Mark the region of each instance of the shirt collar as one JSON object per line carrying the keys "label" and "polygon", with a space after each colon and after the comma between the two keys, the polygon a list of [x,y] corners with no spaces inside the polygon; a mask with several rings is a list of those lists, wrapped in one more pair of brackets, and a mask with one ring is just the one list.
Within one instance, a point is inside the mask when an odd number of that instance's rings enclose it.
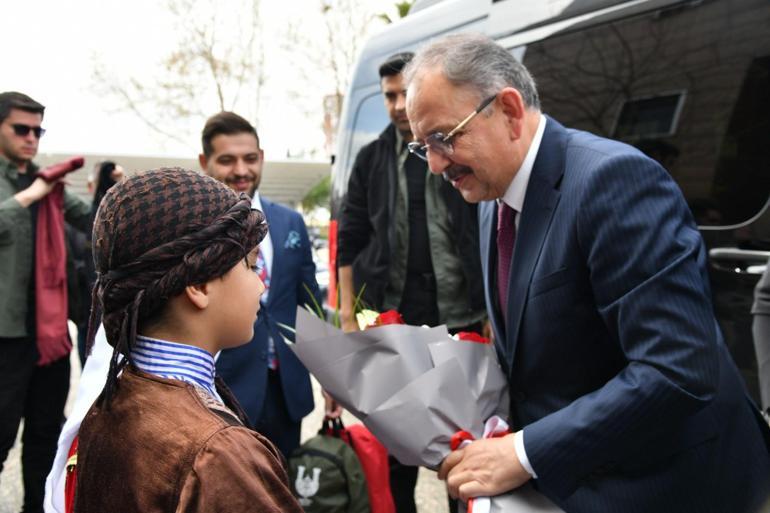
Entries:
{"label": "shirt collar", "polygon": [[403,152],[405,148],[404,147],[404,138],[396,126],[395,128],[395,137],[396,135],[395,151],[397,155],[401,155]]}
{"label": "shirt collar", "polygon": [[179,380],[207,390],[214,398],[221,401],[214,384],[215,372],[215,361],[213,356],[203,349],[191,345],[162,340],[139,335],[136,339],[136,343],[131,353],[133,364],[141,371],[164,378]]}
{"label": "shirt collar", "polygon": [[259,191],[257,190],[252,198],[251,207],[253,209],[257,209],[263,212],[264,212],[261,201],[259,193]]}
{"label": "shirt collar", "polygon": [[[4,174],[9,178],[14,180],[18,180],[19,170],[17,165],[8,159],[1,155],[0,156],[0,173]],[[31,160],[26,167],[27,173],[33,174],[37,172],[38,168]]]}
{"label": "shirt collar", "polygon": [[502,201],[519,213],[522,212],[523,205],[528,184],[534,163],[541,144],[546,122],[545,116],[541,113],[539,119],[538,126],[524,160],[511,183],[502,198]]}

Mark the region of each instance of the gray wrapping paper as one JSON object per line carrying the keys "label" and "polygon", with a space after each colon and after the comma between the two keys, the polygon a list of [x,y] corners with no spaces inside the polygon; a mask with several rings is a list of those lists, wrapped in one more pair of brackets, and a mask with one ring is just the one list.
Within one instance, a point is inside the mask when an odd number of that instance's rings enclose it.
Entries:
{"label": "gray wrapping paper", "polygon": [[[466,430],[478,438],[482,435],[484,422],[494,414],[506,419],[508,412],[507,381],[498,363],[493,345],[455,340],[449,337],[446,327],[427,328],[401,325],[389,325],[346,334],[301,308],[297,310],[296,342],[290,347],[327,392],[356,417],[382,442],[391,454],[404,464],[424,466],[435,470],[450,451],[450,439],[457,431]],[[549,500],[529,485],[518,490],[492,499],[492,512],[560,512]]]}

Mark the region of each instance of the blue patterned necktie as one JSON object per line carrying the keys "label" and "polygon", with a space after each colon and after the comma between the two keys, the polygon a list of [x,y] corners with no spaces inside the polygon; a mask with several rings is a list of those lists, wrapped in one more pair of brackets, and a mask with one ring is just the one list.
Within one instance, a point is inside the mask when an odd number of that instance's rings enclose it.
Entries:
{"label": "blue patterned necktie", "polygon": [[[270,277],[265,260],[261,251],[260,250],[257,254],[256,266],[257,264],[257,273],[259,277],[265,285],[266,293],[269,288],[270,281]],[[279,364],[275,347],[275,343],[271,335],[268,340],[268,352],[267,359],[268,367],[273,370],[277,370]],[[264,303],[264,294],[263,296],[263,305]]]}
{"label": "blue patterned necktie", "polygon": [[263,256],[262,251],[258,251],[257,256],[256,263],[258,276],[264,284],[266,289],[268,289],[270,282],[270,278],[266,263]]}

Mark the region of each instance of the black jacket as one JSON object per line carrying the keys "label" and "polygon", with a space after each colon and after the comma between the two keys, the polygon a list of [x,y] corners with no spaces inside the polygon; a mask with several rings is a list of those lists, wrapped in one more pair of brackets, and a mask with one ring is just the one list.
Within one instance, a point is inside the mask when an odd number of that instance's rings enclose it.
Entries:
{"label": "black jacket", "polygon": [[[362,299],[367,306],[382,310],[385,290],[389,274],[391,250],[395,236],[395,227],[392,221],[398,187],[396,155],[395,151],[396,137],[395,126],[391,123],[377,139],[362,148],[356,158],[349,181],[339,220],[337,261],[340,266],[353,265],[354,290],[357,294],[365,283]],[[478,222],[476,205],[465,202],[460,194],[447,182],[443,182],[440,191],[449,213],[452,241],[461,258],[470,296],[469,301],[471,308],[481,310],[485,308],[480,260]]]}

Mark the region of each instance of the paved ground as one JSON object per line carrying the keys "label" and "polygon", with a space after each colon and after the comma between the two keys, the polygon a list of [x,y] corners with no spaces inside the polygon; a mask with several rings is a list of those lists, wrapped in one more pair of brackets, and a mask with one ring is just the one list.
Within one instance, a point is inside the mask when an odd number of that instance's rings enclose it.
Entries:
{"label": "paved ground", "polygon": [[[18,513],[21,507],[22,497],[20,458],[20,440],[10,453],[3,472],[0,476],[0,513]],[[416,494],[417,507],[418,513],[444,513],[448,511],[443,483],[437,480],[434,473],[425,469],[420,469]],[[316,408],[303,422],[302,440],[306,440],[316,434],[321,424],[323,413],[323,403],[318,385],[314,381],[314,391],[316,398]],[[66,413],[71,408],[80,373],[79,364],[74,352],[72,358],[72,376],[70,393]],[[355,418],[346,413],[342,420],[347,424],[352,424],[358,422]]]}

